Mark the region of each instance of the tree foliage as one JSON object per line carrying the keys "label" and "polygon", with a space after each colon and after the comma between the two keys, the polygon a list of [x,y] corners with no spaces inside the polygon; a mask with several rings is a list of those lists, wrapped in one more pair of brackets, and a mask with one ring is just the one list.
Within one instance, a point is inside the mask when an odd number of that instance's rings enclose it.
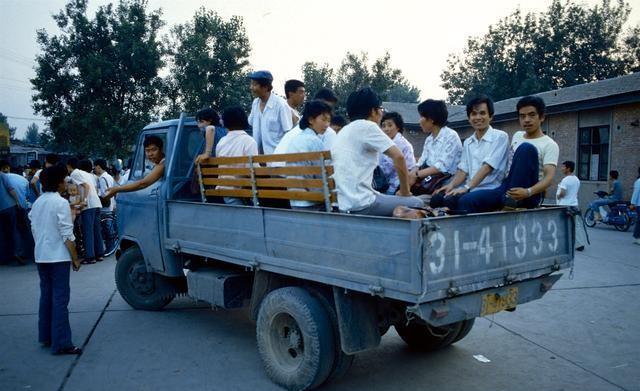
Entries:
{"label": "tree foliage", "polygon": [[622,0],[613,2],[605,0],[591,8],[571,0],[554,0],[546,12],[538,14],[531,13],[523,14],[519,9],[490,28],[483,37],[470,37],[462,54],[450,54],[447,63],[447,68],[442,72],[443,87],[448,90],[448,98],[451,103],[461,104],[469,97],[478,93],[485,93],[497,100],[540,92],[622,75],[639,68],[638,27],[631,29],[624,37],[623,28],[629,16],[630,6]]}
{"label": "tree foliage", "polygon": [[7,116],[3,115],[0,111],[0,124],[4,124],[9,130],[10,135],[10,139],[13,139],[16,131],[17,129],[16,127],[12,127],[9,125]]}
{"label": "tree foliage", "polygon": [[251,98],[246,77],[249,71],[250,44],[241,18],[235,16],[226,21],[219,16],[216,12],[200,8],[189,22],[172,28],[168,46],[172,47],[170,73],[167,90],[170,101],[167,115],[175,115],[181,111],[194,112],[206,106],[220,108],[237,104],[250,104]]}
{"label": "tree foliage", "polygon": [[319,65],[313,62],[306,62],[302,68],[303,76],[308,97],[312,97],[321,87],[332,88],[338,97],[338,110],[343,111],[347,99],[350,93],[364,86],[369,86],[377,92],[383,101],[390,101],[416,103],[420,93],[418,88],[410,84],[403,75],[401,70],[392,67],[390,54],[388,52],[369,66],[368,55],[364,52],[357,54],[348,51],[337,70],[330,68],[328,64]]}
{"label": "tree foliage", "polygon": [[42,52],[37,56],[36,75],[31,81],[37,93],[32,97],[34,110],[48,118],[50,127],[45,136],[56,149],[97,156],[110,157],[127,153],[137,134],[150,120],[159,107],[163,82],[157,73],[163,65],[164,48],[157,34],[163,24],[160,11],[147,12],[147,0],[122,0],[115,6],[111,4],[99,7],[92,19],[87,14],[87,0],[70,0],[63,10],[53,17],[60,31],[59,35],[51,35],[44,30],[38,30],[37,39]]}
{"label": "tree foliage", "polygon": [[39,145],[40,141],[39,127],[34,123],[33,123],[28,126],[23,140],[25,143],[35,145]]}

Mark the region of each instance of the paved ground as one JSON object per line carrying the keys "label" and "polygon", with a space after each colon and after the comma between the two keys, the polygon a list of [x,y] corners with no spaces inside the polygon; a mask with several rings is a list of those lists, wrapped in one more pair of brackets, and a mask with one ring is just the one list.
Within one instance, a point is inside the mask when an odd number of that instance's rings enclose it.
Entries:
{"label": "paved ground", "polygon": [[[565,276],[544,299],[518,308],[514,313],[505,313],[479,320],[469,336],[450,348],[431,354],[419,354],[408,350],[393,329],[384,337],[378,349],[357,356],[354,366],[346,378],[323,388],[329,390],[596,390],[640,390],[640,247],[631,245],[631,233],[620,233],[606,227],[590,230],[593,245],[577,257],[573,280]],[[264,374],[256,349],[254,327],[244,311],[213,311],[186,298],[176,300],[163,312],[133,311],[116,292],[113,280],[114,260],[99,264],[86,266],[72,276],[71,322],[75,343],[83,346],[85,353],[78,358],[52,356],[37,344],[38,279],[35,267],[1,266],[0,274],[0,390],[278,390]],[[473,355],[483,355],[491,362],[480,362]]]}

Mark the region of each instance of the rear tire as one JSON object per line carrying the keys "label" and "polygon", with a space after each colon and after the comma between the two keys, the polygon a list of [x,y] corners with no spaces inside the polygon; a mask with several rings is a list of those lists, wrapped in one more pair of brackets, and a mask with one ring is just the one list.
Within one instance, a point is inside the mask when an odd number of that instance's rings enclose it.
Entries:
{"label": "rear tire", "polygon": [[588,208],[585,212],[584,217],[583,219],[586,226],[592,228],[596,225],[595,215],[595,211],[591,208]]}
{"label": "rear tire", "polygon": [[413,321],[408,324],[402,323],[395,325],[396,330],[400,336],[411,348],[422,351],[434,351],[448,346],[453,343],[462,330],[463,322],[457,322],[450,325],[439,327],[432,326],[425,323]]}
{"label": "rear tire", "polygon": [[621,215],[623,216],[625,222],[621,225],[616,224],[615,226],[614,224],[615,229],[621,232],[627,232],[629,229],[631,225],[631,222],[629,217],[628,214],[623,212]]}
{"label": "rear tire", "polygon": [[142,254],[139,248],[134,246],[127,249],[120,257],[116,264],[115,273],[116,286],[120,294],[127,303],[135,309],[144,310],[156,311],[161,309],[171,302],[176,294],[162,294],[160,288],[161,279],[164,277],[148,271]]}
{"label": "rear tire", "polygon": [[453,344],[459,341],[467,336],[473,327],[475,322],[475,318],[471,318],[473,319],[467,319],[463,321],[462,322],[461,330],[451,343],[452,344]]}
{"label": "rear tire", "polygon": [[298,287],[284,287],[271,292],[265,297],[260,306],[257,322],[257,338],[258,350],[267,374],[273,382],[289,390],[309,390],[319,386],[328,378],[334,366],[336,354],[335,338],[331,319],[324,306],[319,299],[313,296],[305,289]]}

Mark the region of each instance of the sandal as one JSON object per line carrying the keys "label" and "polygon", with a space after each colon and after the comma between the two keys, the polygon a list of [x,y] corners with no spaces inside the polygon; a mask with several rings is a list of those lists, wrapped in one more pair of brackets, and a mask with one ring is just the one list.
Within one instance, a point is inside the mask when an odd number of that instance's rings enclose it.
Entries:
{"label": "sandal", "polygon": [[75,346],[72,346],[67,348],[61,349],[52,354],[57,355],[78,355],[82,354],[82,349],[79,348]]}
{"label": "sandal", "polygon": [[99,257],[101,258],[96,258],[96,262],[101,262],[105,259],[103,258]]}
{"label": "sandal", "polygon": [[81,262],[81,264],[86,264],[84,265],[91,264],[95,264],[96,262],[96,260],[94,259],[83,259]]}

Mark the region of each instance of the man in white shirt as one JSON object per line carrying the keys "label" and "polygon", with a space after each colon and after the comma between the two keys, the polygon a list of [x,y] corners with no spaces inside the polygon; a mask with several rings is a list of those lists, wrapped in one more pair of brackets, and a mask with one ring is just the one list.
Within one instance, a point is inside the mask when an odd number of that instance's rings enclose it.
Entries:
{"label": "man in white shirt", "polygon": [[493,101],[486,96],[481,95],[468,102],[466,109],[469,121],[475,131],[473,135],[465,140],[459,165],[456,173],[449,183],[434,192],[431,201],[431,207],[438,207],[445,206],[452,210],[467,213],[476,213],[497,209],[500,203],[490,204],[493,200],[479,190],[493,190],[499,188],[506,174],[509,152],[509,141],[507,133],[490,127],[494,112]]}
{"label": "man in white shirt", "polygon": [[[94,172],[97,177],[97,191],[99,196],[103,198],[110,188],[115,186],[115,181],[113,177],[108,173],[107,168],[107,162],[103,159],[97,159],[94,163]],[[113,212],[115,205],[115,199],[111,197],[109,207],[105,207],[101,208],[101,212]]]}
{"label": "man in white shirt", "polygon": [[35,241],[35,259],[40,279],[40,295],[38,325],[39,333],[39,342],[44,346],[50,348],[53,354],[68,354],[77,355],[83,352],[73,345],[68,313],[68,305],[70,298],[70,265],[77,271],[80,267],[77,256],[70,209],[67,201],[59,195],[65,190],[65,179],[67,172],[62,166],[54,166],[43,169],[41,176],[43,194],[35,201],[29,216],[32,230]]}
{"label": "man in white shirt", "polygon": [[102,261],[104,254],[104,249],[100,226],[99,212],[102,205],[97,193],[95,177],[91,172],[93,168],[91,162],[87,160],[79,161],[77,158],[73,157],[67,161],[67,167],[71,180],[82,189],[82,201],[87,205],[85,209],[80,212],[82,238],[84,242],[84,258],[82,263],[87,264],[92,264],[98,261]]}
{"label": "man in white shirt", "polygon": [[[562,163],[561,168],[564,177],[558,185],[556,193],[556,201],[557,205],[570,206],[575,208],[579,208],[578,196],[580,185],[580,181],[574,174],[575,166],[575,162],[571,161],[566,161]],[[579,251],[584,251],[584,246],[589,242],[586,233],[586,229],[581,214],[575,216],[575,249]]]}
{"label": "man in white shirt", "polygon": [[254,72],[249,75],[251,92],[256,97],[253,102],[250,114],[248,119],[253,131],[253,136],[257,143],[260,152],[264,154],[272,154],[285,133],[290,130],[293,126],[291,110],[286,101],[272,92],[272,87],[273,75],[268,71],[263,70]]}
{"label": "man in white shirt", "polygon": [[302,81],[294,79],[286,80],[284,87],[286,100],[289,107],[291,111],[292,117],[292,122],[294,126],[297,125],[301,117],[298,109],[304,102],[306,92],[304,83]]}
{"label": "man in white shirt", "polygon": [[[394,209],[398,206],[423,207],[423,202],[419,198],[411,196],[408,183],[408,172],[405,160],[401,151],[385,133],[380,129],[379,124],[382,117],[382,110],[380,98],[374,91],[367,87],[352,93],[349,97],[346,105],[348,114],[352,121],[340,131],[331,150],[333,163],[335,172],[334,177],[338,194],[338,204],[340,211],[348,213],[387,216],[392,216]],[[396,196],[377,193],[372,187],[373,173],[378,163],[380,153],[384,153],[392,159],[400,182],[399,189]]]}

